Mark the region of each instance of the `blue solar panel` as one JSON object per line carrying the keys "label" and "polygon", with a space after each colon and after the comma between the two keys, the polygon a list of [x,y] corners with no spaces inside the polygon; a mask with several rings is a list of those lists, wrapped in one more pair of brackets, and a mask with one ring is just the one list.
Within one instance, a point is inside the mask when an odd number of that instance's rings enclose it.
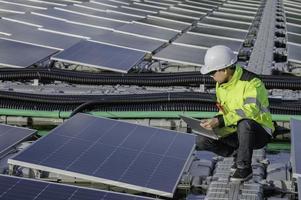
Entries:
{"label": "blue solar panel", "polygon": [[77,114],[62,125],[53,130],[47,135],[9,161],[10,165],[11,164],[58,173],[107,184],[139,191],[163,196],[172,197],[185,166],[194,148],[195,140],[194,136],[177,132],[132,124],[124,122],[102,118],[98,118],[83,114]]}
{"label": "blue solar panel", "polygon": [[299,155],[298,157],[298,154],[301,150],[300,146],[301,136],[300,132],[301,128],[301,120],[293,119],[291,119],[291,158],[293,173],[294,176],[298,176],[301,177],[301,159]]}
{"label": "blue solar panel", "polygon": [[154,55],[153,58],[159,60],[172,62],[177,63],[188,65],[199,66],[203,66],[204,62],[204,58],[206,51],[206,49],[197,48],[193,47],[179,46],[180,45],[171,44]]}
{"label": "blue solar panel", "polygon": [[60,200],[58,199],[64,200],[68,199],[69,200],[151,200],[152,198],[138,196],[113,192],[106,191],[86,188],[66,185],[62,184],[50,183],[42,181],[36,180],[32,180],[23,178],[15,177],[0,175],[0,200],[9,200],[7,199],[16,200]]}
{"label": "blue solar panel", "polygon": [[114,71],[125,73],[143,59],[146,53],[133,50],[122,48],[112,46],[89,41],[81,41],[75,45],[52,57],[51,59],[74,64],[78,64],[93,67]]}
{"label": "blue solar panel", "polygon": [[184,34],[173,42],[173,44],[175,44],[183,46],[190,46],[195,47],[208,48],[215,45],[223,45],[227,46],[233,50],[233,51],[238,52],[239,50],[242,46],[243,42],[230,39],[219,38],[207,36],[191,34],[190,33],[186,33]]}
{"label": "blue solar panel", "polygon": [[178,32],[155,27],[149,26],[146,25],[133,23],[134,24],[129,24],[116,28],[115,32],[119,32],[131,35],[139,36],[140,37],[144,37],[152,39],[161,41],[166,42],[170,41],[172,39],[177,36]]}
{"label": "blue solar panel", "polygon": [[35,134],[36,131],[34,130],[29,129],[25,128],[15,127],[1,124],[0,127],[0,156],[1,156],[7,152],[11,148],[19,143],[24,140]]}
{"label": "blue solar panel", "polygon": [[[48,57],[57,52],[57,50],[45,48],[18,42],[10,41],[4,39],[0,39],[0,66],[15,67],[23,68],[28,67]],[[18,55],[22,55],[23,56],[18,56]]]}
{"label": "blue solar panel", "polygon": [[128,34],[117,33],[111,32],[113,33],[104,34],[92,37],[89,41],[93,41],[114,46],[118,46],[144,52],[149,53],[151,53],[158,49],[166,43],[163,42],[154,40],[135,36],[128,35]]}

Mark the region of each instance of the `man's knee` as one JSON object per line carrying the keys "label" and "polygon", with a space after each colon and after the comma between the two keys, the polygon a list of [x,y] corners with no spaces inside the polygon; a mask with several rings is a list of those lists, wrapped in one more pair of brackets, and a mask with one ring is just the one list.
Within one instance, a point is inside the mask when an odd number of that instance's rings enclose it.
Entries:
{"label": "man's knee", "polygon": [[243,131],[249,131],[249,132],[254,130],[256,126],[256,122],[254,120],[248,119],[244,119],[240,121],[239,120],[237,127],[238,132]]}
{"label": "man's knee", "polygon": [[212,141],[213,140],[206,137],[201,136],[197,136],[196,139],[196,146],[197,150],[207,150],[214,145]]}

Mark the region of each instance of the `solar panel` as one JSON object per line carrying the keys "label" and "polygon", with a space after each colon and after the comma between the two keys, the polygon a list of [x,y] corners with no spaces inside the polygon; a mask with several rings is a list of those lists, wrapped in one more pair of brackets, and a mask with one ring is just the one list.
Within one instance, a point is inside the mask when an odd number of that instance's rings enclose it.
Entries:
{"label": "solar panel", "polygon": [[[124,23],[120,22],[103,19],[95,18],[68,12],[55,9],[48,9],[47,11],[43,12],[36,12],[36,14],[42,15],[46,17],[58,19],[67,21],[71,23],[74,23],[82,25],[89,26],[97,28],[109,29],[111,30],[116,27],[124,25]],[[40,16],[34,15],[37,18],[41,18]]]}
{"label": "solar panel", "polygon": [[107,9],[107,12],[117,13],[126,15],[133,16],[141,18],[144,18],[149,14],[151,13],[147,12],[141,11],[130,9],[120,7],[118,8],[113,8]]}
{"label": "solar panel", "polygon": [[247,32],[236,30],[225,29],[212,27],[204,26],[197,26],[189,31],[188,33],[200,35],[204,35],[217,36],[224,38],[237,39],[244,40],[247,34]]}
{"label": "solar panel", "polygon": [[109,45],[102,44],[90,41],[82,41],[54,56],[50,59],[68,63],[81,65],[93,67],[118,72],[125,73],[143,59],[145,55],[145,53],[133,50],[117,47]]}
{"label": "solar panel", "polygon": [[160,28],[162,28],[179,32],[181,32],[187,29],[191,26],[190,25],[186,23],[174,22],[166,20],[153,18],[149,17],[150,18],[146,18],[133,22],[136,23],[143,24]]}
{"label": "solar panel", "polygon": [[33,130],[25,128],[15,127],[7,125],[1,124],[0,125],[0,156],[2,156],[13,147],[19,143],[25,140],[35,134],[36,130]]}
{"label": "solar panel", "polygon": [[4,32],[10,35],[8,38],[11,40],[17,41],[34,45],[58,50],[62,50],[67,48],[71,46],[80,41],[80,39],[78,38],[61,35],[56,34],[48,32],[40,31],[33,27],[26,25],[18,23],[7,21],[2,20],[1,22],[0,20],[0,32]]}
{"label": "solar panel", "polygon": [[184,10],[174,7],[172,7],[167,10],[165,11],[160,11],[160,13],[164,13],[173,15],[180,16],[193,19],[198,20],[207,13],[198,12],[194,12],[186,10]]}
{"label": "solar panel", "polygon": [[238,52],[239,50],[242,46],[242,41],[238,41],[229,39],[219,38],[201,35],[198,35],[186,33],[182,35],[172,43],[174,44],[184,46],[190,46],[198,48],[199,47],[204,48],[208,48],[215,45],[223,45],[227,46],[233,50],[233,51]]}
{"label": "solar panel", "polygon": [[301,136],[300,132],[301,128],[301,120],[294,119],[292,118],[290,122],[291,130],[291,159],[293,172],[293,176],[296,177],[301,177],[301,160],[299,155],[298,157],[299,152],[301,151],[300,146]]}
{"label": "solar panel", "polygon": [[97,18],[106,19],[113,21],[123,22],[124,23],[128,23],[132,21],[140,19],[140,18],[132,16],[127,16],[115,13],[109,13],[102,11],[97,11],[80,7],[74,6],[69,6],[66,8],[57,8],[55,9],[73,13],[75,13],[81,15],[93,17]]}
{"label": "solar panel", "polygon": [[294,44],[290,43],[287,44],[288,48],[288,61],[290,62],[301,63],[301,46],[299,45]]}
{"label": "solar panel", "polygon": [[48,24],[38,29],[40,30],[48,32],[51,32],[59,34],[66,35],[87,39],[91,37],[99,34],[103,34],[109,32],[109,30],[91,27],[85,26],[80,25],[66,22],[60,21],[58,21],[54,24]]}
{"label": "solar panel", "polygon": [[[5,20],[16,22],[23,24],[25,24],[31,26],[38,27],[42,27],[48,24],[56,24],[58,21],[58,19],[53,19],[45,17],[43,17],[36,15],[28,13],[24,14],[18,14],[10,16],[4,17]],[[64,19],[60,19],[61,21]]]}
{"label": "solar panel", "polygon": [[249,17],[244,15],[239,15],[229,14],[221,12],[214,12],[214,13],[210,15],[210,17],[219,18],[229,20],[237,21],[239,22],[252,23],[253,19],[254,19],[253,17]]}
{"label": "solar panel", "polygon": [[167,20],[175,22],[180,22],[184,23],[191,24],[197,20],[189,18],[173,15],[165,13],[159,13],[155,15],[148,15],[148,17],[159,19]]}
{"label": "solar panel", "polygon": [[57,52],[57,50],[45,48],[18,42],[10,41],[4,39],[0,39],[0,64],[1,66],[12,67],[23,68],[28,67],[52,55]]}
{"label": "solar panel", "polygon": [[301,34],[301,30],[299,26],[289,25],[291,24],[286,24],[287,31],[292,33]]}
{"label": "solar panel", "polygon": [[135,24],[129,24],[116,28],[115,32],[118,32],[126,34],[138,36],[161,41],[166,42],[167,42],[174,38],[178,33],[178,32],[149,26],[140,24],[133,23]]}
{"label": "solar panel", "polygon": [[101,190],[91,189],[76,186],[72,186],[63,184],[51,183],[43,181],[10,176],[0,175],[0,200],[10,199],[35,200],[52,200],[57,199],[80,200],[128,200],[150,200],[153,198],[134,196],[136,195],[132,195]]}
{"label": "solar panel", "polygon": [[300,26],[301,24],[301,20],[299,19],[291,18],[287,17],[286,20],[288,23],[295,24]]}
{"label": "solar panel", "polygon": [[251,16],[255,17],[256,13],[257,12],[248,11],[237,9],[232,9],[223,7],[219,7],[218,10],[219,11],[226,13],[232,14],[245,15]]}
{"label": "solar panel", "polygon": [[206,51],[206,49],[204,49],[189,47],[182,46],[171,44],[153,56],[152,58],[157,60],[173,62],[187,65],[202,66],[203,66],[204,62],[203,62]]}
{"label": "solar panel", "polygon": [[113,46],[117,46],[135,50],[144,52],[148,53],[152,53],[153,52],[165,44],[164,42],[154,40],[145,38],[128,35],[127,34],[117,33],[112,32],[112,33],[105,34],[93,37],[90,41],[99,42],[99,43],[108,44]]}
{"label": "solar panel", "polygon": [[245,31],[247,32],[249,28],[249,26],[250,25],[241,23],[233,22],[224,21],[213,19],[212,19],[205,18],[201,20],[202,21],[197,24],[199,25],[203,25],[207,26],[220,27],[228,28],[232,29]]}
{"label": "solar panel", "polygon": [[185,4],[189,6],[199,7],[202,8],[206,8],[211,10],[218,7],[217,6],[217,5],[212,4],[207,2],[203,2],[189,1],[185,1]]}
{"label": "solar panel", "polygon": [[293,33],[287,33],[288,38],[288,42],[297,44],[301,45],[301,35],[291,34]]}
{"label": "solar panel", "polygon": [[160,8],[148,7],[143,5],[133,4],[135,3],[131,4],[130,3],[130,8],[137,9],[137,10],[150,11],[155,14],[156,13],[160,11],[161,10]]}
{"label": "solar panel", "polygon": [[301,197],[301,177],[299,177],[297,181],[299,182],[297,182],[298,186],[298,197]]}
{"label": "solar panel", "polygon": [[176,7],[180,9],[188,10],[192,10],[193,11],[207,13],[207,12],[213,10],[210,8],[202,8],[204,7],[190,5],[186,3],[179,3],[179,4],[174,7]]}
{"label": "solar panel", "polygon": [[29,7],[40,9],[45,9],[43,10],[47,9],[48,6],[44,4],[44,5],[40,3],[36,2],[27,1],[21,0],[9,0],[9,2],[7,1],[5,1],[13,5],[17,5],[24,6],[22,5]]}
{"label": "solar panel", "polygon": [[195,145],[195,136],[168,130],[149,127],[103,118],[99,118],[84,114],[78,114],[73,117],[58,127],[13,158],[8,160],[10,164],[27,167],[70,176],[130,189],[161,196],[172,197],[178,182],[193,150]]}
{"label": "solar panel", "polygon": [[13,13],[19,13],[19,14],[32,11],[32,10],[36,10],[32,8],[31,8],[18,5],[14,5],[1,2],[0,1],[0,6],[1,10],[6,11]]}

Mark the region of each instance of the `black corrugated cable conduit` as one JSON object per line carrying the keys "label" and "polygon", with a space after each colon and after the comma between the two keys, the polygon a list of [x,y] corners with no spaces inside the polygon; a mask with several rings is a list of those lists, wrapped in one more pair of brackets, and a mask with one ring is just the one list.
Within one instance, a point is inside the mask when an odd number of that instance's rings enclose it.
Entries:
{"label": "black corrugated cable conduit", "polygon": [[[14,81],[18,80],[22,81],[27,80],[38,79],[42,82],[53,81],[60,81],[77,84],[98,85],[118,85],[116,84],[125,85],[152,86],[197,86],[201,84],[206,84],[207,87],[215,87],[215,82],[211,77],[195,72],[164,73],[151,73],[129,74],[105,73],[98,74],[94,73],[73,71],[68,70],[40,68],[30,69],[20,69],[2,68],[0,71],[0,80],[5,81]],[[301,90],[301,78],[299,77],[284,75],[260,75],[267,89],[284,89]]]}
{"label": "black corrugated cable conduit", "polygon": [[[64,111],[73,111],[79,112],[87,110],[108,111],[200,111],[213,112],[217,111],[215,104],[215,94],[192,92],[157,93],[141,94],[117,95],[49,95],[35,94],[0,91],[0,104],[1,108],[18,109],[36,110],[51,111],[55,110]],[[270,99],[270,109],[273,114],[283,114],[300,115],[301,111],[301,101],[281,101],[277,99]]]}

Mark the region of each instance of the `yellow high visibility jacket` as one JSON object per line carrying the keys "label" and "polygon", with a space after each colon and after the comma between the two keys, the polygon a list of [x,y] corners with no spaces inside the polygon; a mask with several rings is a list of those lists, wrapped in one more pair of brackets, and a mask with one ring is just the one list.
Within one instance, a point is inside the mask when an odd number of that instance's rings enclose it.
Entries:
{"label": "yellow high visibility jacket", "polygon": [[268,133],[272,135],[273,131],[275,130],[269,108],[268,93],[262,81],[254,74],[244,69],[240,65],[236,65],[235,71],[231,80],[226,83],[221,84],[217,83],[216,86],[216,93],[217,101],[221,108],[218,113],[220,122],[224,128],[225,134],[236,131],[235,130],[238,122],[243,119],[252,119],[259,123]]}

